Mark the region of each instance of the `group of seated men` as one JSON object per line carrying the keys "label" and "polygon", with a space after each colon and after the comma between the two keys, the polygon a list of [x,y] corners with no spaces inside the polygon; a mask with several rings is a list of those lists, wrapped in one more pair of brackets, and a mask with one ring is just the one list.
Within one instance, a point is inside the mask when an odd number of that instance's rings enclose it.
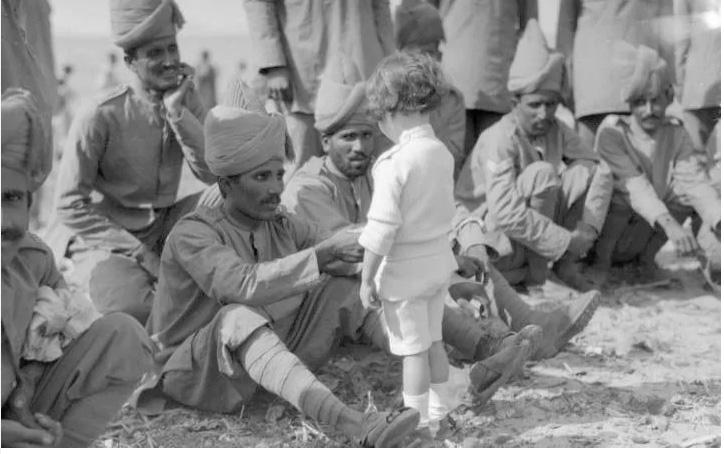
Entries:
{"label": "group of seated men", "polygon": [[[176,34],[184,20],[176,3],[167,0],[111,1],[112,31],[135,81],[108,92],[75,120],[61,163],[57,224],[50,241],[56,254],[73,264],[64,280],[47,245],[27,230],[31,194],[45,179],[43,128],[34,96],[26,90],[8,89],[2,97],[2,348],[3,446],[86,446],[92,443],[140,383],[134,398],[138,405],[170,399],[195,408],[220,412],[237,412],[260,387],[283,398],[318,423],[372,448],[398,445],[409,432],[408,412],[364,413],[343,403],[315,375],[343,338],[390,350],[380,311],[363,307],[358,297],[361,250],[357,240],[374,191],[369,173],[379,146],[379,130],[366,108],[365,82],[342,54],[321,79],[314,117],[325,155],[309,159],[285,184],[285,162],[294,155],[283,117],[267,113],[255,93],[238,80],[232,83],[221,105],[206,112],[199,102],[190,71],[180,60]],[[683,255],[697,252],[703,245],[681,223],[690,216],[702,235],[714,238],[705,254],[719,255],[720,196],[712,183],[703,157],[678,121],[664,115],[673,93],[664,62],[650,48],[621,45],[617,54],[631,115],[609,117],[599,129],[594,150],[587,148],[573,130],[554,117],[563,87],[563,58],[548,49],[536,21],[531,21],[521,37],[508,82],[514,109],[482,133],[456,178],[457,220],[451,227],[451,244],[458,261],[460,280],[450,285],[451,300],[443,316],[443,340],[470,368],[470,390],[483,403],[528,360],[552,357],[589,322],[597,306],[602,279],[613,263],[638,261],[646,273],[656,273],[654,256],[668,238]],[[530,289],[547,281],[550,266],[559,279],[584,293],[541,309],[526,303],[513,287]],[[455,300],[488,296],[507,320],[509,332],[489,332],[455,305]],[[445,136],[452,116],[440,111],[430,115],[437,135]],[[208,189],[180,187],[184,164]],[[452,86],[441,110],[453,107],[456,91]],[[408,43],[409,50],[426,52],[426,43]],[[91,300],[69,295],[68,289]]]}

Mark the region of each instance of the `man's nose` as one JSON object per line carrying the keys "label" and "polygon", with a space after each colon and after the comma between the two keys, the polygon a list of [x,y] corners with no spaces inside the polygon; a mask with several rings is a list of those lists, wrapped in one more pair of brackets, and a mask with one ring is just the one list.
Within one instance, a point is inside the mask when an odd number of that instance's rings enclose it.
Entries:
{"label": "man's nose", "polygon": [[279,195],[283,192],[284,186],[283,180],[276,180],[268,187],[268,192],[271,194]]}
{"label": "man's nose", "polygon": [[644,112],[647,115],[649,115],[653,113],[653,105],[651,101],[647,101],[644,106],[645,109]]}

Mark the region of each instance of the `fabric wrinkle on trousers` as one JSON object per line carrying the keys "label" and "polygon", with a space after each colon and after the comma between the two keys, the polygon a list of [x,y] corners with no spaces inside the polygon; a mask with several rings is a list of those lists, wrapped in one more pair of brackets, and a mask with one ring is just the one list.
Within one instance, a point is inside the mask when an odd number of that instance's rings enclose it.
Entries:
{"label": "fabric wrinkle on trousers", "polygon": [[258,385],[248,376],[232,353],[244,344],[259,327],[268,326],[282,339],[288,350],[294,354],[312,371],[322,366],[330,357],[334,349],[345,336],[354,340],[359,339],[365,313],[358,296],[359,283],[357,279],[345,277],[329,277],[307,293],[296,313],[282,320],[272,320],[261,309],[239,304],[230,304],[223,306],[210,322],[183,341],[165,360],[162,375],[162,390],[168,396],[182,403],[199,409],[226,413],[235,412],[254,395]]}
{"label": "fabric wrinkle on trousers", "polygon": [[[569,230],[573,230],[582,217],[585,206],[585,197],[592,178],[595,172],[595,164],[579,162],[567,167],[559,177],[552,164],[540,160],[530,165],[523,170],[516,181],[517,189],[522,196],[526,198],[529,207],[552,219],[555,223]],[[532,277],[536,283],[547,268],[548,261],[519,243],[512,241],[513,253],[507,256],[498,258],[494,263],[498,271],[512,284],[516,284]],[[533,266],[542,269],[530,270],[531,260]]]}
{"label": "fabric wrinkle on trousers", "polygon": [[[637,259],[652,262],[657,252],[668,240],[662,228],[657,224],[653,227],[629,206],[618,202],[612,202],[605,222],[598,240],[594,247],[597,259],[605,264],[617,264],[630,262]],[[666,204],[669,211],[676,221],[681,223],[689,216],[695,214],[694,209]]]}
{"label": "fabric wrinkle on trousers", "polygon": [[312,156],[321,156],[323,153],[320,135],[314,126],[314,114],[298,112],[289,112],[285,116],[287,131],[291,140],[294,151],[294,161],[286,164],[285,181],[286,183],[300,167]]}
{"label": "fabric wrinkle on trousers", "polygon": [[152,345],[145,331],[137,321],[125,314],[107,314],[94,322],[86,332],[64,349],[62,357],[47,365],[38,383],[30,405],[32,411],[46,414],[61,423],[64,432],[61,447],[87,447],[104,431],[107,424],[120,411],[121,407],[145,373],[152,369]]}
{"label": "fabric wrinkle on trousers", "polygon": [[[123,312],[131,315],[144,325],[151,309],[155,293],[155,277],[138,264],[135,258],[124,254],[112,252],[113,245],[102,245],[98,247],[86,247],[78,237],[68,248],[74,269],[65,277],[69,284],[75,286],[88,293],[96,308],[103,314]],[[170,207],[157,210],[159,215],[153,223],[141,231],[131,232],[149,248],[160,256],[166,238],[177,221],[183,216],[195,208],[202,193],[197,193],[183,199]]]}

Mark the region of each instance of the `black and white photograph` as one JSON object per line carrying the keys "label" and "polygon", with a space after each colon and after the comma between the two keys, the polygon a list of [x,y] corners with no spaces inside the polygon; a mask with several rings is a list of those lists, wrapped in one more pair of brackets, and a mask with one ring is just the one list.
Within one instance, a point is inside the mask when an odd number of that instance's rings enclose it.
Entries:
{"label": "black and white photograph", "polygon": [[2,448],[49,448],[721,448],[721,2],[717,0],[1,0],[2,283],[1,312]]}

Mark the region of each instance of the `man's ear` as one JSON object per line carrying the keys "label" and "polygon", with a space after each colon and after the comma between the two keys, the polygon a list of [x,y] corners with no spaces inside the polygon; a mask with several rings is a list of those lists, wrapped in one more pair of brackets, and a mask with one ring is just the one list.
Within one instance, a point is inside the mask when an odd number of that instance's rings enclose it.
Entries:
{"label": "man's ear", "polygon": [[225,199],[230,190],[231,181],[229,178],[225,177],[219,177],[217,178],[217,182],[222,198],[224,198]]}
{"label": "man's ear", "polygon": [[511,98],[511,103],[512,107],[516,107],[519,104],[520,100],[520,96],[518,95],[512,95]]}
{"label": "man's ear", "polygon": [[323,150],[325,154],[328,154],[331,148],[331,142],[332,136],[330,135],[323,135],[321,141]]}

